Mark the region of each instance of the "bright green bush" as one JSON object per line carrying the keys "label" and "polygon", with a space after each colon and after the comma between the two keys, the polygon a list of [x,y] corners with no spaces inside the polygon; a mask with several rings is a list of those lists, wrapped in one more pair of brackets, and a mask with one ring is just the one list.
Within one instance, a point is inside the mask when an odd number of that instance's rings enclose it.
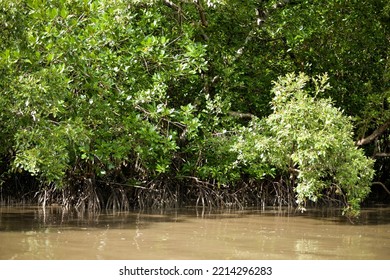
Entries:
{"label": "bright green bush", "polygon": [[[271,165],[281,172],[288,175],[290,181],[295,185],[296,201],[300,209],[304,209],[306,200],[317,201],[326,190],[331,190],[345,198],[346,205],[345,209],[350,216],[358,213],[360,204],[370,191],[369,186],[374,174],[373,167],[373,161],[364,156],[363,151],[356,147],[352,138],[353,128],[350,119],[343,115],[342,111],[334,107],[331,100],[319,98],[319,95],[329,87],[326,75],[311,80],[304,74],[297,75],[289,74],[275,82],[273,90],[274,96],[272,103],[273,113],[266,119],[253,121],[248,128],[243,129],[243,135],[233,148],[239,155],[239,163],[249,165],[264,166],[264,170]],[[306,88],[309,81],[314,84],[313,97]],[[266,171],[263,175],[267,175]]]}

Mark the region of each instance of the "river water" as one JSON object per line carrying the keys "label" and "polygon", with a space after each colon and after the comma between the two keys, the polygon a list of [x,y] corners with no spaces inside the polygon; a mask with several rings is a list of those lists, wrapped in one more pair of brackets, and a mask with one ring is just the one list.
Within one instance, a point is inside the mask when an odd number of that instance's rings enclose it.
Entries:
{"label": "river water", "polygon": [[51,207],[44,210],[39,207],[0,207],[0,259],[47,259],[72,260],[87,259],[91,260],[102,259],[152,259],[179,260],[246,259],[292,260],[305,259],[324,260],[390,259],[390,207],[382,207],[363,209],[361,218],[353,225],[336,210],[329,210],[310,209],[304,213],[296,212],[285,209],[245,210],[205,211],[201,209],[188,209],[154,212],[107,212],[96,214],[85,214],[65,212],[57,207]]}

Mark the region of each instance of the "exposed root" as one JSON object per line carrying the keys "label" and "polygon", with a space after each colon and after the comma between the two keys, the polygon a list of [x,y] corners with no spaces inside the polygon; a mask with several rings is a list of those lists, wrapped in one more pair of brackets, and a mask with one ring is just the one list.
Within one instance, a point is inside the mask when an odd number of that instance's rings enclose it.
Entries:
{"label": "exposed root", "polygon": [[86,210],[94,212],[96,211],[100,211],[101,209],[101,200],[98,195],[96,186],[93,182],[91,178],[86,178],[88,179],[85,179],[84,189],[81,190],[76,203],[75,206],[76,210],[84,212]]}
{"label": "exposed root", "polygon": [[108,198],[106,204],[106,209],[111,209],[114,211],[127,211],[130,209],[130,205],[128,195],[124,187],[111,187],[111,194]]}
{"label": "exposed root", "polygon": [[[133,208],[144,209],[169,209],[187,206],[194,206],[205,209],[233,208],[240,209],[247,207],[255,207],[278,206],[297,207],[293,184],[287,179],[280,176],[277,180],[273,179],[259,181],[253,180],[239,182],[233,186],[218,184],[213,181],[203,181],[198,178],[187,176],[180,179],[159,178],[139,186],[107,181],[99,181],[93,177],[74,176],[63,188],[59,188],[53,184],[47,186],[34,186],[39,187],[39,191],[24,192],[24,196],[19,196],[18,205],[22,201],[30,204],[34,202],[44,207],[52,205],[62,206],[64,210],[74,209],[79,213],[97,213],[103,209],[117,211],[127,211]],[[308,206],[319,206],[324,205],[330,207],[334,206],[341,207],[346,207],[346,199],[337,188],[326,189],[316,204],[308,201]],[[16,203],[8,193],[4,193],[2,188],[0,200],[1,205],[11,205]],[[389,190],[381,182],[374,182],[373,185],[380,185],[386,192],[390,194]]]}
{"label": "exposed root", "polygon": [[134,198],[140,209],[151,208],[153,209],[158,208],[174,208],[179,206],[179,189],[173,183],[172,185],[164,184],[160,181],[156,182],[150,182],[147,188],[136,188],[136,194]]}

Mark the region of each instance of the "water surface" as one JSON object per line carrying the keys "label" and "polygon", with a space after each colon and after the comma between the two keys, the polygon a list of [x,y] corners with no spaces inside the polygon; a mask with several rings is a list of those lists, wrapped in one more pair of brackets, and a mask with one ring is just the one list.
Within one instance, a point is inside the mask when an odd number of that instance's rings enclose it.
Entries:
{"label": "water surface", "polygon": [[303,214],[280,209],[228,211],[202,211],[202,209],[187,209],[158,212],[107,212],[93,215],[64,212],[60,208],[54,207],[48,208],[44,211],[38,207],[2,207],[0,211],[0,259],[58,259],[63,260],[94,259],[269,259],[273,260],[322,259],[336,260],[341,259],[390,259],[390,208],[379,208],[363,209],[361,219],[354,225],[340,215],[340,211],[312,209]]}

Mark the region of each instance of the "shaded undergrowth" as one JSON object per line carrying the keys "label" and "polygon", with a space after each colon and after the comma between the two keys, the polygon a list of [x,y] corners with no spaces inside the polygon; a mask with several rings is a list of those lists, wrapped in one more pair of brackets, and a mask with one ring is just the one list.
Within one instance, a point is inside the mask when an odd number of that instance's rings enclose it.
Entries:
{"label": "shaded undergrowth", "polygon": [[[229,208],[242,209],[246,207],[254,207],[281,206],[296,207],[296,197],[293,188],[289,186],[288,181],[282,178],[270,180],[240,182],[232,186],[214,184],[206,181],[202,181],[195,177],[188,177],[180,179],[161,178],[153,180],[141,186],[128,185],[124,183],[102,181],[94,178],[73,178],[69,183],[59,190],[55,185],[41,186],[36,179],[25,174],[20,174],[11,182],[5,183],[0,189],[0,204],[5,205],[36,204],[43,206],[58,205],[69,210],[74,209],[81,212],[97,212],[103,210],[125,211],[133,209],[152,209],[179,208],[187,206],[196,206],[210,209]],[[336,206],[345,206],[345,200],[337,194],[328,192],[324,194],[315,205]],[[314,206],[309,201],[307,206]]]}

